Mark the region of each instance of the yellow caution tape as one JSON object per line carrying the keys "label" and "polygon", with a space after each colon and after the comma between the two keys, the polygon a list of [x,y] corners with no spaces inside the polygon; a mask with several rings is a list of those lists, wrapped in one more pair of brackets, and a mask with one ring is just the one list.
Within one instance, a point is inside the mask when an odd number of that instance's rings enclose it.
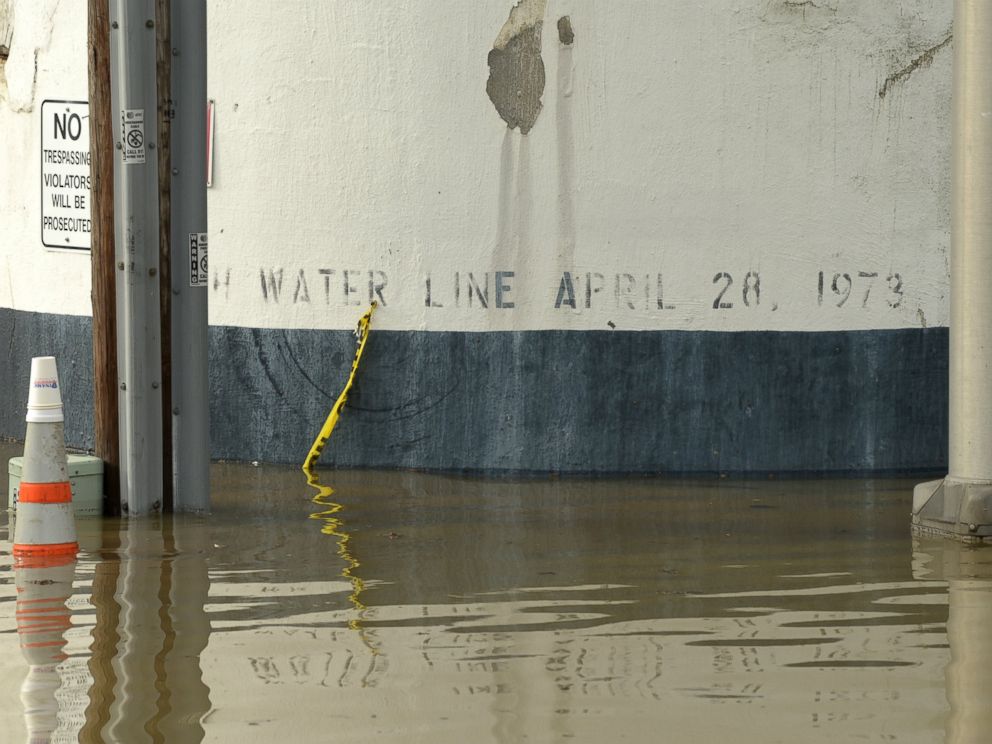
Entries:
{"label": "yellow caution tape", "polygon": [[[370,331],[371,317],[378,303],[372,302],[370,309],[360,318],[356,330],[358,344],[349,377],[311,448],[302,466],[307,478],[307,483],[318,491],[312,502],[327,508],[309,516],[323,522],[322,533],[336,538],[338,543],[338,554],[347,564],[340,574],[352,584],[352,592],[348,599],[361,615],[367,608],[361,601],[360,596],[365,587],[364,582],[352,572],[361,565],[348,548],[349,534],[343,530],[344,522],[335,515],[342,510],[343,506],[330,500],[334,492],[332,488],[321,484],[316,468],[316,464],[337,423],[355,379]],[[371,640],[367,638],[360,619],[349,621],[349,627],[359,631],[365,644],[375,656],[379,653]]]}
{"label": "yellow caution tape", "polygon": [[343,389],[327,417],[302,466],[303,470],[308,476],[308,480],[313,477],[316,464],[340,417],[340,412],[345,404],[349,393],[353,385],[369,335],[372,315],[377,306],[377,302],[372,302],[371,306],[358,322],[356,333],[358,344],[349,377]]}

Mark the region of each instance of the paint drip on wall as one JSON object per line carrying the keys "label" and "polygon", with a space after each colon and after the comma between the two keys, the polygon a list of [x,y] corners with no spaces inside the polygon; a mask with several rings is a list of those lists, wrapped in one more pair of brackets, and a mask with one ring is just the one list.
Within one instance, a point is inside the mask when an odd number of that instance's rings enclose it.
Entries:
{"label": "paint drip on wall", "polygon": [[488,56],[490,72],[486,87],[487,93],[498,113],[511,129],[518,128],[522,134],[527,134],[535,124],[542,107],[541,99],[545,85],[545,68],[541,53],[543,23],[548,0],[521,0],[511,9],[508,19],[502,27]]}

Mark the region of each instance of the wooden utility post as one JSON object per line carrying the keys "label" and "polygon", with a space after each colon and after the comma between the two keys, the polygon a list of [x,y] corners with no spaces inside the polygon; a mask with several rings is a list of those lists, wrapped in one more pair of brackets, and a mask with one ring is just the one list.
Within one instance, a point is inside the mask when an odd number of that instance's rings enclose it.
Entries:
{"label": "wooden utility post", "polygon": [[172,50],[171,37],[171,0],[156,0],[156,45],[158,153],[159,169],[159,215],[161,339],[162,424],[163,470],[163,511],[173,511],[173,454],[172,353],[171,231],[171,169],[171,134],[172,112],[171,89]]}
{"label": "wooden utility post", "polygon": [[107,0],[88,0],[88,45],[91,176],[91,278],[93,374],[94,388],[94,451],[104,462],[104,513],[120,515],[118,390],[114,230],[114,187],[113,174],[114,146],[111,108],[109,42],[109,10]]}

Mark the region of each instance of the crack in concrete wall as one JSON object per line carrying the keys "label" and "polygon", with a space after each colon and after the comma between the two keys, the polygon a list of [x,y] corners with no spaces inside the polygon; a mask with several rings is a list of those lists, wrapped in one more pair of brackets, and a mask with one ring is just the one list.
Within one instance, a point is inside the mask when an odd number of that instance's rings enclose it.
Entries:
{"label": "crack in concrete wall", "polygon": [[950,32],[943,41],[927,49],[898,71],[887,77],[877,94],[880,99],[884,99],[892,87],[908,78],[916,71],[930,66],[938,52],[949,45],[954,37]]}
{"label": "crack in concrete wall", "polygon": [[511,9],[508,19],[502,27],[488,56],[490,74],[486,88],[487,93],[498,113],[510,129],[519,128],[522,134],[527,134],[535,124],[542,107],[541,99],[545,85],[545,67],[541,54],[543,22],[548,0],[521,0]]}
{"label": "crack in concrete wall", "polygon": [[822,10],[833,13],[837,13],[837,7],[826,4],[821,4],[808,0],[784,0],[783,5],[787,8],[795,10],[802,10],[804,17],[807,9]]}

